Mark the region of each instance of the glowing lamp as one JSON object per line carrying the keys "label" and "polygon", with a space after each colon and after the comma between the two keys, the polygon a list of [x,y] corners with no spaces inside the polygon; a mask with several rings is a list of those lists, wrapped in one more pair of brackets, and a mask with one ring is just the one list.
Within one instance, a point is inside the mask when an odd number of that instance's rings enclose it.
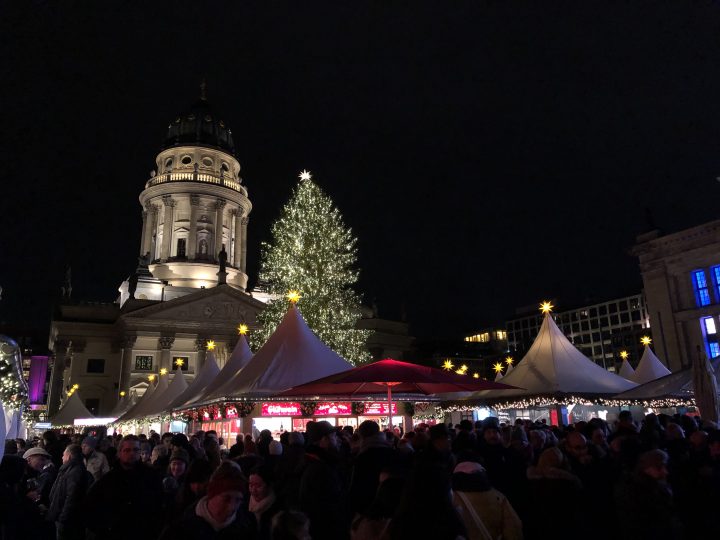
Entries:
{"label": "glowing lamp", "polygon": [[240,324],[238,327],[238,333],[241,335],[246,335],[249,329],[247,325],[245,324]]}
{"label": "glowing lamp", "polygon": [[641,339],[641,344],[645,346],[649,346],[652,341],[652,339],[648,336],[643,336]]}
{"label": "glowing lamp", "polygon": [[545,301],[540,304],[540,309],[543,314],[546,314],[551,312],[554,307],[549,301]]}
{"label": "glowing lamp", "polygon": [[620,352],[620,357],[624,360],[626,360],[627,359],[629,355],[627,351],[624,350]]}
{"label": "glowing lamp", "polygon": [[494,371],[497,373],[498,373],[502,372],[503,368],[503,366],[500,362],[496,362],[493,367]]}
{"label": "glowing lamp", "polygon": [[215,344],[214,340],[209,340],[206,345],[206,349],[209,351],[213,351],[215,348],[216,346],[216,342]]}
{"label": "glowing lamp", "polygon": [[290,303],[295,304],[298,302],[301,297],[299,291],[295,290],[290,290],[287,294],[287,299]]}
{"label": "glowing lamp", "polygon": [[302,181],[307,181],[311,180],[312,176],[310,172],[306,170],[303,170],[299,175],[299,179]]}
{"label": "glowing lamp", "polygon": [[442,365],[443,369],[450,371],[451,370],[455,367],[450,359],[446,359]]}

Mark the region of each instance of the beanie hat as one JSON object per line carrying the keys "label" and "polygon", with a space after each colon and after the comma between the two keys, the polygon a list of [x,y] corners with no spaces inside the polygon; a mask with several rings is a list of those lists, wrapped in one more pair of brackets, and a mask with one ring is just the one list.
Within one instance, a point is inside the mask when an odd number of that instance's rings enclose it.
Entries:
{"label": "beanie hat", "polygon": [[183,433],[177,433],[172,436],[171,441],[171,445],[181,447],[186,447],[189,445],[188,438]]}
{"label": "beanie hat", "polygon": [[187,466],[189,463],[189,454],[185,449],[181,448],[176,448],[172,453],[169,462],[177,460],[183,461]]}
{"label": "beanie hat", "polygon": [[232,491],[245,492],[246,482],[245,478],[239,466],[235,462],[226,461],[219,467],[210,479],[207,490],[207,497],[210,499],[221,494]]}
{"label": "beanie hat", "polygon": [[490,416],[486,418],[485,418],[482,423],[483,430],[493,429],[499,431],[499,425],[497,417],[494,417]]}
{"label": "beanie hat", "polygon": [[96,438],[91,436],[87,436],[89,437],[85,437],[82,441],[82,445],[86,445],[93,449],[95,449],[97,445],[97,441],[98,442]]}
{"label": "beanie hat", "polygon": [[270,455],[277,456],[282,455],[283,451],[283,448],[281,443],[275,440],[274,440],[270,442],[268,450],[269,454]]}
{"label": "beanie hat", "polygon": [[312,426],[308,423],[307,429],[308,429],[307,433],[308,437],[311,442],[316,442],[320,441],[323,437],[331,434],[335,432],[335,427],[327,421],[321,421],[313,423]]}

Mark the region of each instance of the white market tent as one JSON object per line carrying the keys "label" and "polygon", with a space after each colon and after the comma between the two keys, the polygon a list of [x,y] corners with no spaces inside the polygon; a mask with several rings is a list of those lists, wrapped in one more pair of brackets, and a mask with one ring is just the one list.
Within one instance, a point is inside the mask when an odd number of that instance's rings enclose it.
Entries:
{"label": "white market tent", "polygon": [[109,416],[116,419],[120,417],[132,407],[137,401],[137,397],[135,392],[131,391],[121,398],[111,412]]}
{"label": "white market tent", "polygon": [[610,395],[633,388],[636,384],[606,370],[589,359],[573,346],[557,326],[551,315],[546,313],[537,337],[525,356],[512,371],[502,378],[502,383],[518,387],[513,390],[492,390],[477,392],[473,397],[488,399],[564,394],[571,395]]}
{"label": "white market tent", "polygon": [[619,375],[624,378],[633,381],[633,376],[634,378],[635,371],[627,360],[624,358],[619,371]]}
{"label": "white market tent", "polygon": [[297,307],[291,304],[283,319],[274,332],[240,373],[228,397],[233,398],[274,395],[284,390],[324,377],[351,369],[353,366],[326,345],[310,330]]}
{"label": "white market tent", "polygon": [[139,398],[135,404],[131,407],[120,417],[115,421],[119,423],[129,421],[135,418],[137,412],[142,410],[143,403],[147,403],[152,397],[155,391],[156,386],[150,382],[144,394]]}
{"label": "white market tent", "polygon": [[138,403],[138,405],[132,413],[132,416],[128,419],[140,419],[144,417],[149,413],[154,410],[155,404],[157,401],[168,388],[168,376],[167,375],[159,375],[157,384],[152,395],[142,401],[142,403]]}
{"label": "white market tent", "polygon": [[214,353],[208,350],[204,364],[195,378],[179,396],[168,405],[167,411],[174,409],[181,408],[186,405],[192,403],[202,396],[205,390],[215,379],[220,371]]}
{"label": "white market tent", "polygon": [[89,411],[82,402],[77,391],[75,391],[53,417],[49,419],[50,423],[54,426],[61,426],[74,425],[74,421],[79,418],[96,418]]}
{"label": "white market tent", "polygon": [[[144,416],[149,417],[159,416],[163,413],[170,412],[170,405],[189,387],[179,366],[174,373],[172,381],[168,384],[166,389],[160,394],[156,393],[155,399],[146,406]],[[167,376],[160,376],[167,380]]]}
{"label": "white market tent", "polygon": [[658,358],[653,352],[649,345],[645,345],[644,351],[640,361],[634,374],[630,380],[635,382],[640,385],[652,381],[670,374],[671,372]]}
{"label": "white market tent", "polygon": [[200,397],[194,401],[201,403],[219,399],[231,393],[239,380],[240,374],[244,367],[249,363],[253,356],[253,354],[247,342],[245,335],[240,335],[237,343],[228,361],[211,383],[205,389]]}

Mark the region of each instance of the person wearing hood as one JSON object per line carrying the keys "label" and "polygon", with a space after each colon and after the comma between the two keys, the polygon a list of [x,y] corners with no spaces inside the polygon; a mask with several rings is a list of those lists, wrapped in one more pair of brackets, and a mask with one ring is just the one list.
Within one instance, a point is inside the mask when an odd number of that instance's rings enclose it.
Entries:
{"label": "person wearing hood", "polygon": [[160,536],[160,540],[211,540],[220,539],[249,540],[254,539],[254,533],[246,515],[242,509],[247,486],[245,477],[237,464],[226,460],[215,472],[208,485],[207,495],[203,497],[191,508],[186,512],[183,518],[169,525]]}
{"label": "person wearing hood", "polygon": [[256,468],[249,474],[249,502],[248,509],[250,514],[255,520],[255,525],[258,540],[270,540],[271,536],[271,529],[273,517],[283,509],[282,505],[276,494],[274,487],[274,476],[272,467],[267,464]]}
{"label": "person wearing hood", "polygon": [[500,492],[492,488],[489,481],[485,470],[479,463],[467,461],[458,464],[455,468],[452,476],[453,504],[462,518],[470,539],[488,539],[503,538],[503,540],[523,540],[522,522],[506,497]]}
{"label": "person wearing hood", "polygon": [[354,461],[350,486],[350,508],[353,514],[365,512],[372,502],[378,488],[380,472],[392,464],[396,457],[396,452],[389,443],[376,422],[367,419],[359,425],[357,431],[360,436],[360,446],[357,456]]}
{"label": "person wearing hood", "polygon": [[82,539],[85,535],[81,509],[81,505],[92,478],[91,474],[87,471],[83,461],[83,455],[80,445],[72,444],[65,448],[62,458],[63,464],[58,471],[58,475],[50,493],[50,504],[46,518],[49,521],[55,523],[58,540]]}

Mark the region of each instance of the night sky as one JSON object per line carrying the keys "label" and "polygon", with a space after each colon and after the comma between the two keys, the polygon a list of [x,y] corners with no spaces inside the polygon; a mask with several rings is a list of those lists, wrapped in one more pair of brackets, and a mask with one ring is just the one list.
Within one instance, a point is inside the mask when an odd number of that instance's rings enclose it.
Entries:
{"label": "night sky", "polygon": [[232,129],[243,178],[254,207],[249,228],[248,268],[252,284],[257,276],[260,248],[302,169],[307,168],[335,202],[359,239],[360,290],[368,303],[375,297],[382,317],[398,318],[404,309],[416,337],[459,335],[513,315],[515,308],[557,297],[559,308],[638,292],[642,286],[637,263],[626,251],[646,227],[646,207],[659,227],[670,232],[718,218],[720,165],[720,6],[709,2],[260,2],[4,2],[0,18],[0,150],[2,157],[0,319],[6,328],[47,334],[52,306],[57,299],[65,265],[72,264],[74,299],[114,301],[119,283],[134,270],[140,242],[141,212],[138,200],[170,121],[199,97],[199,81],[207,79],[209,102]]}

